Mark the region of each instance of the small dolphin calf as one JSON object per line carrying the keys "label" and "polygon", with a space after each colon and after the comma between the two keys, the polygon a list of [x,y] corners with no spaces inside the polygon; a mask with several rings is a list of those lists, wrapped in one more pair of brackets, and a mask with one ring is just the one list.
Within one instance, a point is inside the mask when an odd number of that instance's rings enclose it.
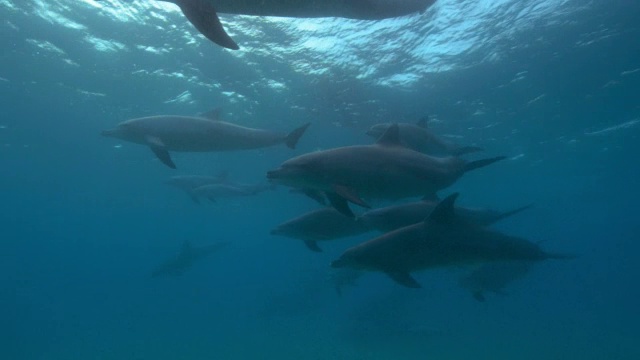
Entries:
{"label": "small dolphin calf", "polygon": [[188,152],[208,152],[238,150],[262,148],[284,143],[290,148],[294,149],[298,141],[310,124],[308,123],[287,134],[265,130],[244,127],[226,122],[200,117],[162,115],[133,119],[122,122],[113,129],[103,131],[102,135],[148,146],[159,159],[166,165],[175,169],[176,167],[170,156],[169,151]]}
{"label": "small dolphin calf", "polygon": [[508,261],[506,262],[501,262],[487,263],[478,268],[471,273],[459,280],[459,285],[464,288],[470,291],[476,300],[482,302],[486,300],[484,294],[486,292],[491,292],[502,295],[506,295],[504,289],[513,282],[527,276],[534,262],[526,261]]}
{"label": "small dolphin calf", "polygon": [[240,48],[237,44],[225,31],[216,13],[262,16],[294,17],[299,18],[337,17],[366,20],[373,20],[403,16],[424,11],[437,0],[158,0],[173,3],[179,6],[186,18],[193,24],[195,28],[211,41],[226,48],[236,50]]}
{"label": "small dolphin calf", "polygon": [[[398,123],[401,141],[403,145],[414,150],[435,156],[458,156],[474,152],[482,151],[482,148],[474,146],[462,146],[450,141],[440,138],[428,129],[428,117],[424,117],[415,124],[407,123]],[[391,123],[375,124],[367,131],[367,134],[377,139],[392,125]]]}
{"label": "small dolphin calf", "polygon": [[188,241],[185,241],[179,254],[174,258],[163,263],[153,270],[152,275],[153,277],[182,275],[182,273],[188,269],[197,261],[207,257],[212,254],[217,252],[229,245],[227,242],[222,242],[202,247],[192,247]]}
{"label": "small dolphin calf", "polygon": [[195,195],[193,191],[197,188],[207,185],[218,184],[223,184],[228,183],[227,174],[222,174],[218,176],[183,175],[181,176],[174,176],[167,180],[166,184],[170,185],[185,191],[194,202],[200,204],[199,198]]}
{"label": "small dolphin calf", "polygon": [[256,184],[252,185],[234,184],[208,184],[203,186],[193,189],[194,196],[208,199],[213,202],[220,198],[227,198],[249,196],[255,195],[262,192],[273,189],[273,184]]}
{"label": "small dolphin calf", "polygon": [[[381,232],[388,232],[423,221],[438,205],[437,201],[426,199],[421,201],[413,202],[376,209],[370,210],[359,216],[366,225]],[[506,218],[521,212],[531,207],[532,205],[525,206],[504,212],[486,209],[478,209],[462,207],[455,207],[456,214],[467,222],[475,224],[479,226],[487,226]]]}
{"label": "small dolphin calf", "polygon": [[505,158],[498,157],[470,162],[456,157],[436,158],[407,148],[401,145],[398,124],[388,127],[384,135],[373,145],[348,146],[302,155],[286,161],[278,169],[267,172],[267,177],[275,182],[292,187],[324,191],[331,204],[339,211],[348,216],[354,216],[348,206],[347,200],[364,207],[370,207],[362,198],[388,199],[392,200],[409,197],[429,195],[435,197],[436,192],[451,185],[466,172],[491,164]]}
{"label": "small dolphin calf", "polygon": [[385,273],[398,283],[407,287],[416,288],[421,286],[410,274],[411,272],[431,268],[483,262],[516,260],[537,261],[548,259],[559,259],[572,258],[569,256],[545,252],[537,245],[524,239],[506,235],[475,225],[466,223],[455,214],[454,203],[459,194],[455,193],[442,201],[425,221],[390,232],[346,250],[340,257],[331,264],[335,268],[348,267]]}
{"label": "small dolphin calf", "polygon": [[317,241],[328,241],[340,238],[359,235],[370,231],[361,221],[345,216],[332,208],[324,208],[309,212],[279,225],[271,231],[271,235],[279,235],[291,238],[302,240],[309,249],[316,252],[322,252],[321,248],[317,245]]}

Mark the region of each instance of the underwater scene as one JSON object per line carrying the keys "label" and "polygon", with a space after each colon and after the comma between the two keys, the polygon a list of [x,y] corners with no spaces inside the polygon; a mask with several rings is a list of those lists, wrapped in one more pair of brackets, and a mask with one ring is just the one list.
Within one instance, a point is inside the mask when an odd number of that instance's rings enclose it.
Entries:
{"label": "underwater scene", "polygon": [[0,0],[0,153],[2,204],[0,208],[0,360],[272,359],[640,359],[640,218],[640,2],[631,0]]}

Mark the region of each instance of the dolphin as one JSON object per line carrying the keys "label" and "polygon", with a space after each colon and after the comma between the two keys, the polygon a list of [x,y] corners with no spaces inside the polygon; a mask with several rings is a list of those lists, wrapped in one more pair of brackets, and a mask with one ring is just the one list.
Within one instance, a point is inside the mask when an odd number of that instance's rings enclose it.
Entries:
{"label": "dolphin", "polygon": [[[422,199],[424,200],[370,210],[360,215],[361,220],[370,227],[384,233],[391,231],[423,221],[437,206],[439,202],[428,199]],[[531,204],[504,212],[486,209],[480,209],[461,207],[456,207],[456,214],[468,222],[481,226],[489,226],[501,220],[519,213],[529,208],[534,205]]]}
{"label": "dolphin", "polygon": [[235,197],[250,196],[258,194],[258,193],[273,189],[273,184],[254,184],[250,185],[240,184],[207,184],[193,189],[192,193],[197,198],[207,198],[212,202],[216,202],[216,199],[221,198]]}
{"label": "dolphin", "polygon": [[227,174],[223,173],[217,176],[184,175],[180,176],[174,176],[165,182],[168,185],[173,186],[186,192],[192,200],[196,203],[200,204],[199,198],[193,193],[194,189],[207,185],[216,184],[224,184],[228,183]]}
{"label": "dolphin", "polygon": [[170,156],[169,151],[188,152],[205,152],[238,150],[262,148],[284,143],[290,148],[294,149],[298,141],[310,124],[310,122],[292,131],[288,134],[266,130],[245,127],[218,120],[201,117],[196,117],[169,115],[160,115],[133,119],[122,122],[112,129],[102,131],[102,135],[148,146],[159,159],[166,165],[175,169],[176,167]]}
{"label": "dolphin", "polygon": [[[398,123],[401,141],[403,145],[414,150],[435,156],[458,156],[483,150],[482,148],[474,146],[462,146],[450,141],[440,138],[428,129],[428,115],[419,120],[416,124],[408,123]],[[375,124],[365,133],[377,139],[393,124],[389,123]]]}
{"label": "dolphin", "polygon": [[309,212],[283,223],[279,225],[271,231],[271,235],[277,235],[302,240],[309,249],[315,252],[322,252],[322,250],[317,244],[318,241],[328,241],[340,238],[359,235],[370,231],[368,227],[364,226],[362,222],[357,219],[347,217],[331,207],[327,207]]}
{"label": "dolphin", "polygon": [[501,295],[505,295],[504,289],[511,283],[524,277],[528,274],[534,262],[526,261],[507,261],[505,262],[497,262],[484,264],[469,274],[461,278],[458,283],[461,287],[469,290],[477,301],[484,302],[486,299],[483,292],[492,292]]}
{"label": "dolphin", "polygon": [[394,124],[372,145],[359,145],[336,148],[302,155],[286,161],[277,169],[268,172],[267,177],[274,182],[296,188],[312,189],[324,191],[330,203],[339,211],[348,216],[354,216],[346,201],[368,208],[369,206],[362,198],[382,199],[397,199],[409,197],[428,195],[435,197],[436,192],[451,185],[467,172],[506,158],[497,157],[474,161],[469,161],[456,157],[433,157],[407,148],[401,145],[398,125]]}
{"label": "dolphin", "polygon": [[158,0],[176,4],[181,10],[184,15],[200,33],[213,42],[223,47],[234,50],[240,49],[237,43],[228,35],[218,17],[217,13],[259,16],[291,17],[302,18],[335,17],[365,20],[376,20],[403,16],[423,12],[437,0]]}
{"label": "dolphin", "polygon": [[419,288],[420,284],[409,274],[415,271],[433,268],[486,262],[516,260],[535,261],[572,258],[571,256],[546,252],[536,244],[521,238],[507,235],[468,223],[455,214],[454,204],[459,193],[454,193],[443,200],[423,222],[398,229],[348,249],[330,265],[335,268],[348,267],[365,270],[383,272],[401,285],[412,288]]}
{"label": "dolphin", "polygon": [[189,268],[197,261],[206,257],[228,246],[229,242],[221,242],[202,247],[193,247],[189,241],[185,241],[182,246],[180,253],[176,257],[166,261],[153,270],[152,277],[171,276],[175,276],[180,275]]}

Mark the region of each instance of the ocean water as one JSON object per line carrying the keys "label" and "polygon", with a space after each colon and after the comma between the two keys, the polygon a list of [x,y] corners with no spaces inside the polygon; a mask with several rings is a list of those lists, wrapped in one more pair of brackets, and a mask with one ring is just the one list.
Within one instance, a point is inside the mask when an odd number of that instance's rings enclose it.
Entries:
{"label": "ocean water", "polygon": [[[172,4],[152,1],[32,0],[0,0],[0,190],[0,359],[10,359],[526,359],[640,359],[639,263],[640,138],[640,3],[633,0],[440,0],[424,14],[372,22],[340,19],[295,19],[221,15],[222,22],[241,47],[237,52],[219,48],[197,33]],[[509,159],[471,173],[440,194],[460,191],[460,204],[504,210],[533,202],[534,208],[496,225],[496,229],[540,243],[547,250],[575,254],[577,259],[540,262],[528,275],[507,287],[505,296],[490,294],[480,303],[456,283],[464,268],[454,267],[414,273],[424,288],[407,290],[380,273],[367,273],[338,297],[330,280],[330,262],[351,246],[374,237],[374,233],[320,244],[325,252],[311,253],[301,242],[268,234],[278,224],[319,205],[282,187],[252,197],[223,199],[197,206],[184,193],[163,183],[172,175],[228,173],[232,180],[252,184],[266,181],[265,173],[288,158],[316,150],[372,142],[364,131],[378,122],[413,122],[427,114],[432,116],[431,130],[458,142],[484,147],[483,156],[507,155]],[[158,114],[192,115],[221,106],[224,120],[247,126],[287,131],[307,122],[313,123],[294,151],[281,146],[257,150],[222,153],[173,153],[177,171],[164,166],[145,147],[100,136],[101,131],[127,119]],[[231,245],[199,262],[179,276],[151,277],[154,267],[178,253],[186,240],[196,247],[223,241]]]}

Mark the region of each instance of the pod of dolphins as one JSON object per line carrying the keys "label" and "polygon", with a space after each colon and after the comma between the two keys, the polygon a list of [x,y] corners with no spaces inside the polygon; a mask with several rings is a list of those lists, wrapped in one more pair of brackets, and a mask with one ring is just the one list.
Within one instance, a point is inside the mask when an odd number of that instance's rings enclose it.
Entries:
{"label": "pod of dolphins", "polygon": [[[470,160],[460,157],[483,150],[475,146],[464,146],[444,139],[431,132],[426,117],[415,123],[390,123],[373,125],[366,133],[376,139],[374,144],[345,146],[303,154],[287,160],[265,174],[270,183],[242,184],[232,182],[225,176],[175,176],[166,183],[185,191],[196,204],[203,199],[214,201],[224,197],[251,196],[280,185],[329,205],[298,216],[275,227],[270,234],[301,240],[313,252],[323,252],[318,243],[378,231],[380,235],[349,248],[329,264],[332,269],[348,269],[349,276],[335,282],[337,291],[345,284],[352,284],[363,271],[381,272],[400,285],[411,288],[422,287],[412,274],[427,269],[465,265],[480,266],[477,270],[460,280],[460,285],[471,291],[476,300],[485,301],[484,292],[501,293],[506,285],[527,273],[532,263],[548,259],[567,259],[573,256],[543,250],[536,242],[504,234],[489,227],[496,222],[525,210],[532,205],[527,205],[504,212],[455,206],[459,193],[450,194],[440,201],[438,192],[449,187],[467,173],[505,159],[501,156]],[[257,149],[283,144],[294,150],[310,124],[305,124],[287,133],[241,126],[220,120],[218,110],[196,116],[161,115],[127,120],[101,133],[105,136],[147,146],[165,166],[176,168],[169,152],[213,152]],[[226,32],[217,15],[221,13],[263,16],[310,17],[337,17],[370,20],[401,16],[426,11],[436,0],[298,0],[166,0],[178,5],[186,17],[205,37],[219,45],[231,49],[240,48]],[[185,242],[179,255],[158,267],[152,276],[181,274],[196,261],[227,246],[224,242],[199,248]],[[375,200],[396,201],[408,198],[421,198],[421,200],[372,209]],[[350,204],[367,210],[356,215]]]}

